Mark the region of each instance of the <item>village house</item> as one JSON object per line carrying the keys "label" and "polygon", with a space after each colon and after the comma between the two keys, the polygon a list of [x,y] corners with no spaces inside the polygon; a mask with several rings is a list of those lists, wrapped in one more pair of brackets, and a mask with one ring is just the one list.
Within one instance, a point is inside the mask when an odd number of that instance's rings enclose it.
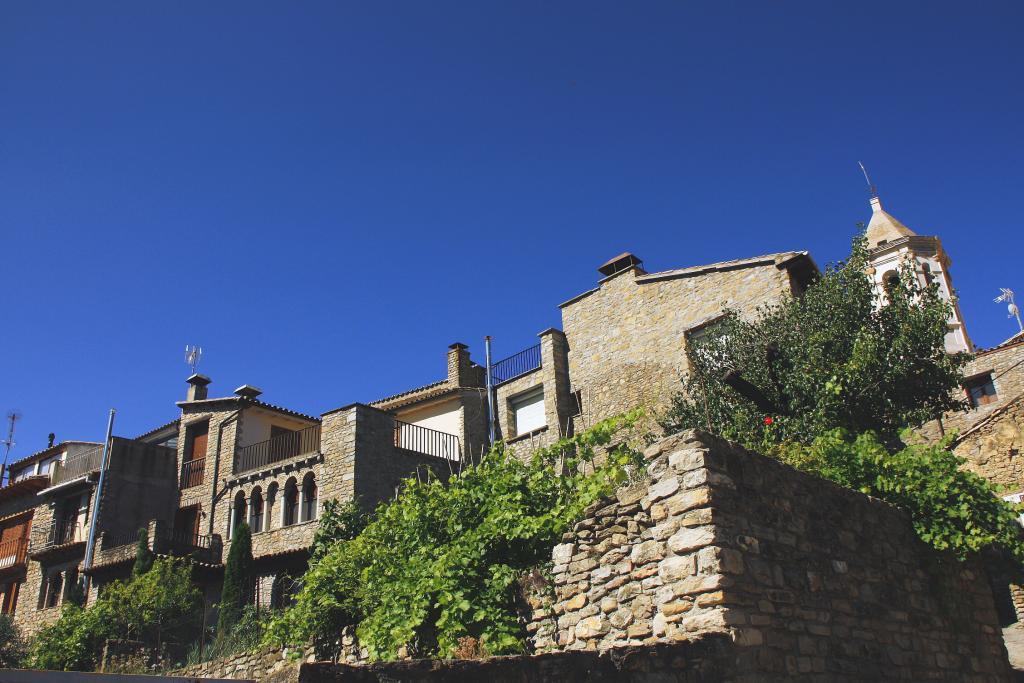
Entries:
{"label": "village house", "polygon": [[[638,256],[626,252],[601,265],[596,286],[559,305],[563,328],[540,331],[537,344],[491,364],[490,377],[464,343],[448,347],[444,378],[391,396],[309,415],[263,401],[261,389],[245,384],[229,395],[209,396],[210,377],[191,375],[177,418],[133,439],[113,438],[98,512],[94,510],[104,444],[70,441],[52,446],[11,464],[9,484],[0,490],[0,607],[29,633],[55,619],[71,585],[88,576],[90,601],[105,583],[130,575],[140,529],[156,555],[190,557],[212,622],[234,529],[244,521],[250,526],[257,579],[255,601],[271,607],[287,603],[294,579],[304,572],[325,500],[358,501],[366,510],[396,495],[403,480],[429,471],[443,479],[490,448],[490,430],[520,456],[631,408],[645,406],[651,420],[666,408],[688,370],[690,349],[729,309],[750,316],[760,307],[802,294],[820,272],[806,251],[785,252],[649,273]],[[921,433],[934,440],[951,429],[960,431],[955,447],[979,474],[1007,488],[1007,495],[1024,495],[1024,482],[1019,461],[1024,419],[1024,338],[1020,335],[976,356],[963,391],[973,409],[921,426]],[[937,237],[919,236],[885,211],[876,196],[867,228],[872,276],[882,291],[902,264],[910,264],[922,284],[937,283],[940,294],[953,304],[945,343],[948,351],[974,351],[953,291],[950,260]],[[492,388],[493,420],[488,409],[488,386]],[[1019,591],[1018,610],[1024,616],[1024,592]]]}

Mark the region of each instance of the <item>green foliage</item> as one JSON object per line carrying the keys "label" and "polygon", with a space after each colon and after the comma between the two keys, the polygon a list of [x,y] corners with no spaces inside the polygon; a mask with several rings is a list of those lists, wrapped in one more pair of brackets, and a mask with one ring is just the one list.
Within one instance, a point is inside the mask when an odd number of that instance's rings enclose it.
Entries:
{"label": "green foliage", "polygon": [[0,669],[7,668],[19,668],[23,663],[27,655],[27,646],[25,641],[10,615],[6,614],[0,614]]}
{"label": "green foliage", "polygon": [[79,607],[84,606],[86,599],[84,581],[84,577],[73,575],[68,580],[69,582],[66,589],[64,599],[65,604],[71,604]]}
{"label": "green foliage", "polygon": [[149,547],[148,536],[148,530],[145,528],[139,528],[135,560],[132,572],[133,578],[146,573],[152,568],[154,560],[154,556]]}
{"label": "green foliage", "polygon": [[[855,239],[849,260],[830,267],[802,296],[760,309],[751,321],[730,310],[691,350],[691,370],[662,425],[669,433],[688,428],[703,428],[756,449],[792,441],[809,444],[817,437],[839,427],[852,434],[874,431],[887,443],[896,443],[901,430],[963,405],[952,396],[970,356],[943,351],[950,306],[940,298],[935,285],[923,288],[910,268],[901,269],[899,285],[890,289],[883,306],[869,276],[866,243],[862,236]],[[760,390],[772,407],[766,411],[722,382],[727,370],[738,370],[743,378]]]}
{"label": "green foliage", "polygon": [[[526,571],[548,559],[551,548],[590,503],[615,489],[641,461],[627,444],[612,445],[623,429],[636,423],[639,413],[603,421],[585,432],[534,453],[527,462],[514,458],[499,443],[480,463],[451,478],[450,482],[408,480],[399,499],[378,509],[365,529],[352,539],[335,541],[303,577],[295,605],[270,622],[266,640],[281,645],[301,646],[313,639],[321,649],[330,649],[344,625],[358,624],[357,635],[373,658],[394,658],[402,648],[420,656],[451,656],[463,638],[477,638],[484,652],[495,654],[522,651],[525,634],[516,606],[516,582]],[[597,450],[607,450],[607,458],[594,459]]]}
{"label": "green foliage", "polygon": [[172,559],[155,560],[151,570],[126,582],[114,582],[103,589],[101,597],[91,606],[86,608],[66,603],[57,621],[41,629],[33,640],[30,661],[31,666],[43,669],[93,671],[105,640],[112,639],[140,641],[156,651],[161,651],[167,644],[184,644],[194,631],[199,614],[200,595],[192,583],[190,566]]}
{"label": "green foliage", "polygon": [[251,602],[251,598],[254,578],[251,533],[249,526],[243,522],[233,529],[231,545],[225,568],[217,628],[218,636],[230,634],[241,618],[244,607]]}
{"label": "green foliage", "polygon": [[253,651],[260,645],[263,629],[263,624],[267,621],[268,613],[260,611],[255,605],[247,604],[242,610],[239,619],[230,632],[219,637],[206,639],[204,644],[197,640],[192,646],[187,654],[186,665],[192,665],[238,653]]}
{"label": "green foliage", "polygon": [[850,440],[841,430],[834,430],[817,438],[812,445],[787,444],[776,449],[775,454],[782,460],[800,469],[814,473],[847,487],[885,500],[909,512],[915,529],[920,538],[938,550],[951,552],[961,559],[990,547],[1003,551],[1020,562],[1024,562],[1024,541],[1018,520],[1019,506],[1001,500],[989,483],[976,474],[962,470],[964,460],[946,449],[948,442],[935,445],[912,444],[892,453],[874,434],[867,433]]}
{"label": "green foliage", "polygon": [[341,502],[332,499],[325,501],[312,546],[312,560],[316,561],[323,557],[330,548],[339,541],[348,541],[359,535],[369,522],[369,516],[362,508],[356,500]]}

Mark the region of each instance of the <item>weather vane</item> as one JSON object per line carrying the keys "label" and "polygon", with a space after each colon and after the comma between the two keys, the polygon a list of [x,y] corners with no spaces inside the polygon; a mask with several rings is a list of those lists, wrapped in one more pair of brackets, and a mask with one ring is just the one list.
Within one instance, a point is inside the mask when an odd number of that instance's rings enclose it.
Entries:
{"label": "weather vane", "polygon": [[877,196],[877,190],[875,186],[871,182],[865,167],[862,162],[858,161],[858,164],[864,176],[866,182],[868,186],[869,192],[873,198],[874,197]]}
{"label": "weather vane", "polygon": [[185,362],[191,367],[193,375],[197,373],[197,369],[202,355],[202,347],[186,345],[185,350]]}
{"label": "weather vane", "polygon": [[1000,288],[1001,294],[993,300],[996,303],[1008,302],[1008,317],[1016,319],[1021,332],[1024,332],[1024,325],[1021,320],[1020,311],[1014,300],[1014,292],[1007,288]]}

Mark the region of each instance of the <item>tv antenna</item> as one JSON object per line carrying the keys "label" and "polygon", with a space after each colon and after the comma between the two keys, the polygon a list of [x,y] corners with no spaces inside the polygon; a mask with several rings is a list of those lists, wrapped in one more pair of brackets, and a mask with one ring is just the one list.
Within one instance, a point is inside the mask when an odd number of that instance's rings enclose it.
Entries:
{"label": "tv antenna", "polygon": [[1020,331],[1024,333],[1024,325],[1021,320],[1020,311],[1014,300],[1014,292],[1007,288],[1000,288],[1001,294],[993,300],[996,303],[1008,302],[1008,318],[1015,318],[1018,324]]}
{"label": "tv antenna", "polygon": [[192,368],[192,374],[196,374],[202,355],[202,348],[194,345],[186,345],[185,350],[185,362]]}
{"label": "tv antenna", "polygon": [[2,442],[5,447],[5,454],[3,464],[0,468],[0,485],[2,485],[4,476],[6,472],[10,451],[15,444],[14,435],[16,422],[22,417],[21,413],[13,410],[7,412],[8,428],[7,439]]}
{"label": "tv antenna", "polygon": [[872,197],[877,196],[877,190],[875,186],[871,182],[865,167],[862,162],[858,161],[858,164],[863,174],[870,193]]}

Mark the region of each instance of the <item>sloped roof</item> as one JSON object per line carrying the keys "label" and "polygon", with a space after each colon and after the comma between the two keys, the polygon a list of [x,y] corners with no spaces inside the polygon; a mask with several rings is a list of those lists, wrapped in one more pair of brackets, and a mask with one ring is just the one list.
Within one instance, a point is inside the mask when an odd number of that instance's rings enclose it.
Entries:
{"label": "sloped roof", "polygon": [[798,257],[808,257],[808,251],[786,251],[739,259],[718,262],[710,264],[702,265],[651,273],[637,277],[637,282],[643,282],[680,277],[691,277],[710,273],[771,264],[780,265]]}
{"label": "sloped roof", "polygon": [[60,452],[69,445],[84,445],[103,446],[102,442],[76,441],[63,441],[13,462],[8,465],[8,470],[34,461],[42,459],[49,455],[55,454]]}
{"label": "sloped roof", "polygon": [[867,227],[866,235],[869,247],[874,248],[885,242],[892,242],[903,238],[916,236],[916,233],[903,224],[897,219],[883,209],[879,198],[873,197],[871,201],[873,212]]}
{"label": "sloped roof", "polygon": [[230,396],[228,397],[214,398],[190,401],[180,401],[175,404],[180,407],[207,406],[211,406],[222,403],[235,403],[244,406],[253,406],[263,408],[306,420],[319,422],[321,418],[308,415],[279,406],[267,403],[256,399],[237,396]]}

